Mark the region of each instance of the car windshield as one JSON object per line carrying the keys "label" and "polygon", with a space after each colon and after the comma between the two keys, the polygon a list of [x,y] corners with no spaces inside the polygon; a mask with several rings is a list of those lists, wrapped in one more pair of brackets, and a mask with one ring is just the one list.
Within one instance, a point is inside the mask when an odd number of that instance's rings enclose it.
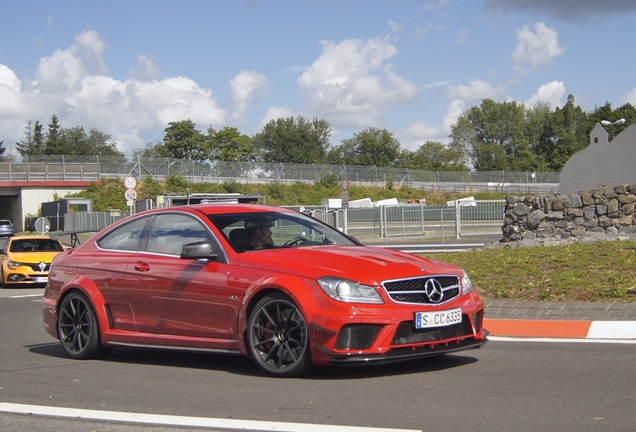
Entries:
{"label": "car windshield", "polygon": [[63,251],[63,248],[59,242],[53,240],[45,239],[26,239],[24,240],[15,240],[11,243],[10,250],[12,252],[58,252]]}
{"label": "car windshield", "polygon": [[224,235],[236,251],[240,252],[263,249],[325,245],[355,245],[355,242],[335,229],[301,213],[277,212],[255,212],[251,213],[215,214],[207,215],[213,223]]}

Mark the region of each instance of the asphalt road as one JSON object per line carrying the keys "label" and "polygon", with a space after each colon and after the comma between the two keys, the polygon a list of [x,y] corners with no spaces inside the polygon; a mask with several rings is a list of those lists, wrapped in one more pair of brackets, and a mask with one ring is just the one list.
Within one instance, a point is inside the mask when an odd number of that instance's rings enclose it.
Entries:
{"label": "asphalt road", "polygon": [[[347,369],[326,369],[301,379],[278,379],[262,376],[248,359],[201,354],[138,350],[116,350],[103,360],[77,361],[66,358],[58,343],[41,329],[39,290],[0,290],[0,408],[12,407],[16,404],[133,413],[271,422],[287,422],[319,425],[316,430],[329,431],[328,425],[432,431],[600,431],[633,431],[635,423],[636,344],[620,344],[579,342],[491,341],[481,349],[421,361],[382,367]],[[154,427],[141,424],[55,418],[4,412],[0,414],[0,430],[7,431],[151,431],[171,432],[184,429],[166,424]],[[186,430],[223,430],[219,426],[210,428],[194,427]],[[19,294],[30,294],[34,297],[11,297]],[[257,430],[246,423],[245,429]]]}

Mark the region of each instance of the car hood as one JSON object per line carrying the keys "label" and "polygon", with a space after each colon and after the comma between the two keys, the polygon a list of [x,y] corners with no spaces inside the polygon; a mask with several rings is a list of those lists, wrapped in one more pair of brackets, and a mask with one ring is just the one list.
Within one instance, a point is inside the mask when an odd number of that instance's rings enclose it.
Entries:
{"label": "car hood", "polygon": [[47,263],[51,263],[52,259],[61,252],[12,252],[7,255],[10,260],[22,263],[31,263],[36,264],[43,261]]}
{"label": "car hood", "polygon": [[389,249],[369,246],[308,246],[308,247],[273,249],[259,251],[247,252],[240,255],[240,264],[244,266],[315,279],[326,276],[334,276],[347,278],[365,284],[378,284],[382,281],[387,280],[435,274],[452,274],[460,276],[461,269],[453,265]]}

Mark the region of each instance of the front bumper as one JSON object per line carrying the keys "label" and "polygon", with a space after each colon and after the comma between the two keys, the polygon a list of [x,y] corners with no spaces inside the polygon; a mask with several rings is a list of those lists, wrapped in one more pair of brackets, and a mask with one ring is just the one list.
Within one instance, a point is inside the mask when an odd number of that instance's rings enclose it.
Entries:
{"label": "front bumper", "polygon": [[[351,366],[364,364],[369,365],[379,365],[441,355],[443,354],[470,349],[478,349],[489,341],[485,336],[482,340],[473,338],[441,343],[435,343],[428,345],[393,349],[384,354],[362,355],[353,354],[348,356],[338,357],[332,357],[329,363],[339,366]],[[484,330],[486,336],[488,332]]]}
{"label": "front bumper", "polygon": [[381,307],[352,307],[347,315],[341,314],[314,314],[310,322],[310,328],[312,344],[312,361],[317,365],[383,364],[430,356],[434,356],[457,351],[478,348],[487,342],[488,331],[483,328],[484,307],[482,302],[474,292],[468,295],[440,307],[439,310],[461,308],[462,314],[461,322],[449,325],[422,329],[415,328],[414,312],[427,310],[423,306],[386,304]]}

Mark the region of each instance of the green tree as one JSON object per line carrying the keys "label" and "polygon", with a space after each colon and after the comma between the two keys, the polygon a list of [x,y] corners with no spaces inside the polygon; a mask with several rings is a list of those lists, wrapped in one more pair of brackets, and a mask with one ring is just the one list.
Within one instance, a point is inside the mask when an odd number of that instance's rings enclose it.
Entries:
{"label": "green tree", "polygon": [[291,117],[272,120],[265,125],[262,131],[254,136],[253,142],[258,158],[264,162],[297,163],[325,163],[331,132],[330,124],[325,120],[315,118],[310,120],[299,116],[295,119]]}
{"label": "green tree", "polygon": [[139,157],[144,158],[171,158],[171,153],[161,141],[156,143],[147,143],[145,147],[136,149],[132,153],[132,159],[137,160]]}
{"label": "green tree", "polygon": [[63,152],[61,140],[61,126],[55,113],[51,118],[48,127],[48,132],[46,136],[45,145],[43,152],[43,154],[56,155],[64,154]]}
{"label": "green tree", "polygon": [[4,146],[4,140],[3,140],[1,141],[0,142],[0,161],[4,161],[5,159],[5,153],[6,149]]}
{"label": "green tree", "polygon": [[116,144],[109,135],[95,129],[91,129],[87,135],[82,126],[77,126],[72,128],[60,128],[57,139],[54,154],[52,148],[48,148],[48,154],[64,155],[101,156],[115,156],[120,157],[124,155],[117,148]]}
{"label": "green tree", "polygon": [[225,127],[219,131],[209,128],[208,133],[209,140],[211,144],[211,152],[215,159],[222,161],[247,162],[254,159],[252,139],[248,136],[240,133],[237,128],[231,127]]}
{"label": "green tree", "polygon": [[454,145],[462,148],[474,169],[480,171],[515,170],[519,171],[532,170],[535,164],[528,134],[526,112],[525,106],[516,102],[508,102],[498,103],[489,99],[484,99],[479,107],[473,107],[458,117],[457,122],[451,126],[451,135]]}
{"label": "green tree", "polygon": [[165,130],[163,144],[171,157],[177,159],[184,159],[194,161],[204,161],[210,158],[210,149],[205,135],[196,129],[196,125],[190,120],[183,120],[185,121],[171,122]]}
{"label": "green tree", "polygon": [[538,167],[538,170],[553,171],[560,171],[567,160],[575,153],[586,147],[589,143],[589,133],[596,122],[590,122],[587,115],[580,106],[575,106],[575,100],[573,95],[569,95],[567,103],[561,108],[557,108],[551,112],[543,108],[538,107],[529,114],[536,129],[541,129],[536,139],[535,153],[543,162],[542,166]]}
{"label": "green tree", "polygon": [[29,120],[26,125],[24,129],[24,139],[16,144],[15,147],[18,152],[23,158],[28,155],[37,154],[34,147],[35,147],[33,137],[34,134],[31,120]]}
{"label": "green tree", "polygon": [[612,109],[609,102],[603,106],[595,109],[589,116],[590,121],[589,121],[588,126],[591,131],[595,124],[605,120],[606,121],[615,122],[621,119],[625,119],[625,122],[621,124],[613,124],[610,126],[606,127],[610,140],[613,140],[615,136],[619,134],[629,126],[636,122],[636,109],[630,102],[616,109]]}
{"label": "green tree", "polygon": [[380,166],[393,166],[400,155],[400,143],[390,132],[385,129],[368,128],[356,134],[351,138],[343,140],[340,146],[333,149],[329,152],[330,159],[335,163],[342,163],[351,165]]}
{"label": "green tree", "polygon": [[467,171],[468,169],[464,161],[464,154],[461,148],[451,146],[435,141],[425,141],[416,151],[412,152],[404,150],[401,157],[401,166],[411,169],[434,171]]}

